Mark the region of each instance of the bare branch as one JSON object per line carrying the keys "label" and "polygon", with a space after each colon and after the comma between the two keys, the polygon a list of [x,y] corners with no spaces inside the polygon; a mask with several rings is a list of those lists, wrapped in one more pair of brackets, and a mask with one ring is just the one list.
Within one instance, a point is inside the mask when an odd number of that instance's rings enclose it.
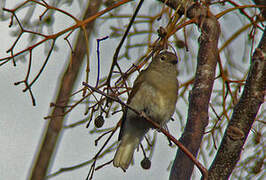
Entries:
{"label": "bare branch", "polygon": [[264,101],[264,99],[266,92],[266,31],[266,27],[265,29],[262,38],[258,47],[255,51],[252,58],[249,74],[247,78],[245,87],[241,97],[238,103],[235,107],[232,117],[229,123],[222,141],[216,156],[209,170],[210,175],[209,178],[212,179],[228,179],[240,157],[244,145],[255,119],[261,105]]}
{"label": "bare branch", "polygon": [[[190,19],[194,19],[196,23],[201,30],[201,35],[199,38],[199,45],[200,47],[198,53],[197,68],[193,88],[190,94],[189,99],[189,105],[187,122],[184,133],[180,139],[180,142],[194,155],[192,156],[197,156],[198,151],[204,134],[205,128],[208,123],[208,113],[209,103],[214,82],[215,78],[215,74],[216,66],[218,59],[218,41],[220,33],[220,26],[218,22],[216,17],[210,12],[208,8],[200,4],[195,3],[187,8],[187,15]],[[177,152],[171,171],[170,180],[181,179],[190,179],[194,167],[194,163],[179,149]]]}
{"label": "bare branch", "polygon": [[190,160],[198,167],[202,174],[205,180],[206,178],[207,180],[208,174],[205,167],[204,167],[182,143],[175,139],[175,137],[170,134],[169,133],[168,131],[163,128],[158,124],[147,116],[144,112],[140,112],[131,107],[123,102],[118,98],[113,96],[110,96],[99,90],[95,88],[94,88],[88,84],[87,85],[84,81],[83,84],[83,85],[100,94],[105,96],[109,99],[110,99],[119,103],[123,106],[126,107],[131,110],[137,114],[141,117],[144,117],[147,121],[153,125],[153,127],[157,129],[161,132],[170,140],[175,143]]}
{"label": "bare branch", "polygon": [[[44,133],[45,133],[44,139],[40,147],[40,152],[37,154],[35,163],[32,170],[30,179],[33,180],[45,179],[46,174],[56,147],[57,140],[63,126],[64,116],[59,116],[64,114],[65,108],[61,108],[67,106],[74,84],[78,76],[84,57],[86,53],[86,46],[84,46],[84,34],[79,32],[77,43],[74,49],[75,54],[74,55],[69,63],[68,67],[63,76],[61,83],[60,90],[59,88],[57,99],[55,104],[63,105],[61,106],[55,106],[52,113],[52,117],[50,120]],[[85,13],[85,17],[90,17],[96,13],[101,5],[101,1],[90,1]],[[88,36],[90,35],[94,26],[94,20],[87,25]]]}
{"label": "bare branch", "polygon": [[142,5],[143,1],[144,0],[140,0],[140,1],[131,19],[123,36],[121,40],[116,49],[115,53],[113,57],[113,61],[111,67],[111,69],[108,76],[106,81],[107,83],[108,88],[110,88],[111,85],[110,84],[111,79],[115,65],[119,70],[121,74],[121,72],[120,68],[117,63],[119,53],[122,46],[129,32],[130,28],[131,28],[138,13]]}

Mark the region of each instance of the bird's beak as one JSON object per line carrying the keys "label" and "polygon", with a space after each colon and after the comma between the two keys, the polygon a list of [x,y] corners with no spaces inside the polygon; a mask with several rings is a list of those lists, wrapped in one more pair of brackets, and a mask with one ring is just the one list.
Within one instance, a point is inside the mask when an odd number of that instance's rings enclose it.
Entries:
{"label": "bird's beak", "polygon": [[169,62],[174,65],[178,63],[178,60],[176,59]]}

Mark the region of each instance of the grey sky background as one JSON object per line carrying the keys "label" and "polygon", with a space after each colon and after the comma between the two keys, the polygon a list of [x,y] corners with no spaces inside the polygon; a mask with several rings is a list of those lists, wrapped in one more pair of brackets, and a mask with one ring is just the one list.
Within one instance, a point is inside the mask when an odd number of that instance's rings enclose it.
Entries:
{"label": "grey sky background", "polygon": [[[69,48],[64,40],[63,36],[57,40],[58,51],[53,52],[48,64],[45,70],[37,82],[33,87],[33,92],[36,98],[37,106],[32,106],[30,97],[28,92],[23,93],[24,85],[13,86],[15,82],[25,79],[27,67],[27,63],[18,62],[16,68],[10,63],[0,67],[0,140],[1,144],[0,153],[0,179],[10,179],[23,180],[27,178],[41,135],[42,130],[45,128],[46,121],[42,118],[48,115],[50,111],[49,104],[54,101],[56,94],[55,90],[59,83],[62,71],[69,55]],[[135,153],[135,165],[130,167],[126,173],[123,173],[121,169],[114,168],[111,164],[95,172],[94,179],[97,180],[112,179],[116,180],[125,179],[132,180],[153,179],[157,180],[168,179],[169,173],[167,169],[176,152],[176,148],[169,148],[167,139],[162,134],[158,133],[158,139],[152,159],[152,165],[150,170],[143,170],[139,164],[143,157],[141,150]],[[104,141],[101,141],[97,147],[94,146],[94,140],[99,136],[88,134],[92,127],[86,129],[84,124],[76,128],[65,130],[61,135],[61,139],[51,171],[54,172],[63,167],[69,167],[91,159],[100,148]],[[109,39],[101,43],[101,67],[102,77],[108,72],[112,60],[112,56],[117,44],[117,40],[113,39]],[[111,33],[110,29],[97,29],[98,33],[95,33],[93,39],[91,39],[91,67],[90,80],[91,84],[95,84],[96,64],[96,39],[101,38]],[[9,20],[5,21],[0,21],[0,27],[1,31],[0,54],[1,59],[7,55],[5,51],[11,46],[15,39],[10,36],[10,29],[8,28]],[[54,180],[62,180],[85,179],[90,168],[90,164],[82,168],[69,172],[64,173],[51,179]],[[38,48],[33,51],[33,67],[32,75],[36,74],[44,60],[44,52],[42,48]],[[78,108],[69,115],[66,122],[68,124],[75,122],[84,118],[84,108]],[[54,32],[73,24],[74,22],[64,18],[64,15],[55,15],[58,20],[54,28]],[[179,124],[178,120],[169,123],[170,131],[177,139],[181,135],[180,128],[175,129]],[[80,15],[80,7],[76,1],[71,7],[63,6],[62,9],[68,10],[76,15]],[[118,114],[106,120],[105,127],[111,127],[122,114]],[[110,153],[103,159],[97,161],[97,165],[103,164],[113,158],[114,153]],[[7,0],[5,8],[13,8],[18,1],[14,0]],[[184,109],[182,113],[186,114],[187,108],[181,100],[178,103],[177,108]],[[135,61],[128,61],[125,65],[129,65]],[[137,58],[137,53],[131,56]],[[17,47],[23,47],[23,43]],[[240,47],[243,42],[239,42]],[[77,84],[77,88],[82,86]],[[126,7],[132,8],[130,5]],[[81,79],[84,79],[81,74]]]}
{"label": "grey sky background", "polygon": [[[53,52],[48,64],[45,70],[38,81],[33,87],[33,92],[36,98],[37,106],[33,108],[28,92],[22,93],[23,85],[14,86],[14,82],[23,80],[26,74],[27,63],[18,62],[16,67],[9,63],[0,68],[0,77],[1,88],[0,99],[1,103],[0,112],[0,140],[1,144],[0,153],[0,179],[10,179],[22,180],[27,178],[41,135],[42,130],[45,128],[46,121],[42,118],[48,115],[50,111],[49,104],[54,100],[55,94],[55,89],[58,85],[58,77],[60,77],[69,53],[69,49],[65,41],[59,38],[57,44],[59,51]],[[161,148],[156,148],[152,161],[152,165],[150,170],[146,171],[141,168],[139,164],[143,156],[141,151],[135,153],[135,165],[130,167],[126,174],[120,169],[115,168],[111,165],[103,168],[95,173],[94,177],[96,180],[101,179],[136,179],[145,179],[149,177],[152,179],[167,179],[169,174],[166,169],[171,161],[175,151],[168,147],[168,142],[164,136],[158,133],[158,144],[161,144]],[[61,134],[61,140],[59,145],[51,172],[53,172],[63,167],[68,167],[83,162],[92,158],[100,148],[103,142],[102,140],[96,148],[94,145],[94,141],[97,136],[92,136],[87,132],[93,128],[86,129],[84,125],[65,131]],[[8,29],[9,19],[6,21],[0,21],[1,32],[0,57],[4,57],[9,54],[4,53],[14,42],[15,38],[10,36],[10,31],[15,29]],[[109,70],[111,61],[112,54],[114,51],[116,40],[109,39],[101,44],[102,54],[101,59],[103,62],[101,68],[102,72]],[[62,174],[51,179],[62,180],[85,179],[90,167],[90,165],[83,168]],[[44,59],[42,48],[38,48],[33,51],[33,62],[32,75],[36,73]],[[77,121],[84,118],[84,108],[80,108],[76,110],[68,117],[66,124]],[[57,15],[59,20],[54,29],[55,32],[74,23],[66,19],[61,15]],[[96,42],[93,38],[91,41],[94,47],[91,47],[91,59],[95,58],[96,50]],[[6,8],[13,8],[18,1],[10,0],[6,2]],[[107,156],[105,160],[99,160],[97,164],[99,165],[113,158],[113,153]],[[99,32],[94,38],[102,38],[111,32]],[[80,12],[79,5],[75,4],[71,8],[71,12]],[[95,65],[92,61],[92,69],[91,75],[95,74]],[[113,121],[109,118],[106,123],[106,127]],[[23,48],[23,41],[22,44],[18,44],[18,48]],[[70,9],[65,6],[65,10]],[[120,118],[120,113],[116,118]]]}

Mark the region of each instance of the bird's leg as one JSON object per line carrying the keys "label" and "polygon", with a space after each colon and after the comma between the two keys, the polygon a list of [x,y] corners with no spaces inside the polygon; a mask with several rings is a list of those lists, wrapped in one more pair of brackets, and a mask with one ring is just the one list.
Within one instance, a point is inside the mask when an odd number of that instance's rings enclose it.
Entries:
{"label": "bird's leg", "polygon": [[140,111],[139,114],[140,118],[146,120],[148,116],[147,115],[145,112],[146,110],[144,108],[144,111]]}
{"label": "bird's leg", "polygon": [[[168,143],[169,141],[169,146],[172,147],[173,145],[170,139],[168,138],[170,137],[167,137]],[[164,127],[165,130],[170,134],[167,124],[165,124]]]}

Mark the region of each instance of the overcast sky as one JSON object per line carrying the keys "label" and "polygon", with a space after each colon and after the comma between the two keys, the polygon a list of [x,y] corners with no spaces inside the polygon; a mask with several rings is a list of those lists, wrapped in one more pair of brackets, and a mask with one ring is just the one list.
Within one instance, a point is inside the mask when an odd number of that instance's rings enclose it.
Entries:
{"label": "overcast sky", "polygon": [[[0,81],[1,85],[0,94],[0,140],[1,144],[0,153],[0,179],[9,179],[24,180],[28,175],[36,149],[40,140],[41,134],[46,122],[43,118],[49,114],[49,103],[53,101],[55,96],[55,89],[58,85],[58,78],[61,74],[68,56],[69,49],[65,42],[60,38],[57,43],[59,51],[53,53],[45,70],[38,81],[33,87],[33,92],[36,98],[37,106],[33,108],[28,92],[23,93],[24,84],[14,86],[14,82],[22,80],[26,77],[27,63],[18,62],[16,68],[10,63],[0,67]],[[142,169],[139,164],[143,157],[142,152],[135,153],[136,161],[136,165],[129,168],[126,174],[121,170],[110,165],[96,172],[94,176],[96,180],[107,179],[147,179],[148,176],[152,179],[168,179],[169,172],[166,170],[176,151],[169,147],[166,138],[159,134],[159,138],[158,144],[162,144],[160,148],[157,147],[153,157],[151,169],[147,171]],[[61,135],[61,139],[54,163],[51,171],[53,172],[63,167],[68,167],[83,162],[92,158],[99,149],[101,144],[97,147],[94,146],[94,140],[97,136],[91,137],[84,125],[79,127],[66,131]],[[11,46],[15,39],[10,36],[9,20],[0,22],[1,31],[0,58],[9,55],[4,52]],[[51,179],[62,180],[85,179],[91,165],[74,171],[65,173]],[[101,45],[101,49],[106,49],[103,54],[104,60],[102,70],[105,71],[109,69],[111,61],[110,53],[114,52],[113,40],[107,40]],[[39,48],[33,51],[33,69],[32,74],[36,73],[44,59],[43,50]],[[75,122],[84,118],[84,108],[71,114],[68,118],[67,123]],[[71,25],[72,22],[67,21],[62,17],[57,27],[59,30],[63,26]],[[7,0],[5,8],[11,8],[19,1],[11,0]],[[113,158],[113,153],[107,157],[105,161],[102,160],[97,163],[99,165]],[[72,12],[80,11],[80,7],[76,4],[72,6]],[[106,36],[109,32],[97,34],[97,39]],[[92,52],[92,58],[95,57],[95,52]],[[96,44],[95,38],[91,43]],[[23,45],[18,44],[18,49]],[[106,127],[109,127],[107,122]]]}
{"label": "overcast sky", "polygon": [[[55,91],[69,54],[69,48],[63,38],[59,38],[56,45],[60,49],[52,54],[45,70],[32,89],[37,103],[36,107],[32,106],[30,97],[28,92],[23,93],[24,85],[14,86],[14,82],[24,80],[27,70],[27,62],[18,62],[16,68],[10,62],[0,68],[0,81],[1,85],[0,92],[0,140],[1,144],[0,153],[0,179],[10,179],[23,180],[27,178],[32,162],[46,122],[43,118],[48,115],[50,111],[49,104],[54,101],[56,92]],[[142,152],[135,152],[135,165],[130,167],[126,174],[121,170],[110,165],[105,167],[100,170],[95,172],[94,179],[99,180],[112,179],[116,180],[125,179],[132,180],[153,179],[157,180],[168,179],[169,173],[167,169],[176,152],[176,148],[170,148],[166,139],[162,134],[158,134],[158,141],[155,147],[155,152],[152,159],[152,165],[150,170],[143,170],[139,164],[143,157]],[[54,172],[61,168],[75,165],[93,158],[103,141],[95,148],[94,141],[98,136],[91,136],[89,132],[92,128],[86,129],[83,125],[78,127],[64,131],[61,135],[61,139],[51,171]],[[114,39],[108,39],[101,44],[101,56],[102,61],[101,70],[103,74],[109,70],[111,62],[111,58],[117,43]],[[1,41],[0,46],[0,58],[7,56],[5,51],[10,48],[15,39],[10,36],[9,20],[5,21],[0,21],[1,32],[0,37]],[[90,165],[80,168],[80,169],[64,173],[53,178],[55,180],[62,180],[85,179],[89,171]],[[44,59],[42,47],[33,50],[33,62],[32,79],[38,71]],[[95,59],[96,52],[95,47],[97,38],[101,38],[111,33],[109,29],[103,30],[101,29],[94,37],[91,41],[91,59]],[[80,108],[69,115],[66,124],[78,121],[84,118],[84,109]],[[54,29],[56,31],[72,25],[74,22],[65,19],[61,14],[57,16],[59,20]],[[180,129],[171,127],[176,127],[180,124],[176,121],[170,122],[170,130],[178,139],[181,133]],[[90,82],[95,83],[95,70],[96,64],[92,62]],[[121,117],[121,113],[107,120],[105,127],[109,127],[114,121]],[[115,153],[111,153],[97,163],[99,165],[112,159]],[[5,8],[11,8],[19,1],[13,0],[7,0]],[[76,3],[71,6],[71,12],[80,12],[80,6]],[[178,107],[184,109],[183,113],[186,114],[184,103],[179,102]],[[66,10],[70,11],[69,7],[64,6]],[[23,42],[17,48],[23,47]],[[77,87],[81,87],[81,83]],[[133,62],[126,62],[129,64]]]}

